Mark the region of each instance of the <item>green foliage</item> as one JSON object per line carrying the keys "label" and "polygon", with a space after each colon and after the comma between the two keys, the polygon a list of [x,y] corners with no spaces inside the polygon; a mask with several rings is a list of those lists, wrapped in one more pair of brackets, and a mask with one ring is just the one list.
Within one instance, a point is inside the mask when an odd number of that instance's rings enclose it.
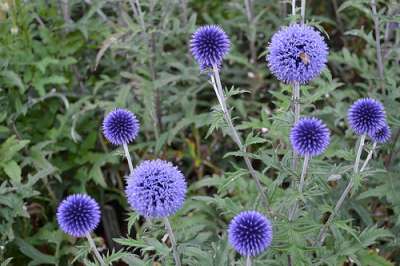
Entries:
{"label": "green foliage", "polygon": [[[60,232],[55,217],[57,205],[67,195],[79,192],[91,194],[102,205],[102,223],[94,233],[96,243],[108,263],[124,263],[130,265],[174,265],[170,242],[160,221],[145,220],[129,210],[124,194],[125,176],[128,171],[122,150],[107,143],[100,132],[103,114],[116,107],[125,107],[136,113],[142,126],[139,138],[129,147],[136,165],[140,160],[158,157],[172,161],[184,172],[189,184],[189,192],[184,207],[171,219],[184,265],[244,265],[244,260],[228,245],[226,228],[231,218],[242,210],[255,209],[265,213],[273,221],[274,237],[271,248],[253,260],[253,265],[288,265],[288,254],[293,265],[400,265],[400,178],[399,142],[400,74],[398,53],[400,40],[397,1],[377,1],[378,14],[373,15],[369,0],[307,1],[306,22],[323,31],[330,48],[328,68],[311,84],[301,87],[302,115],[316,116],[324,120],[332,131],[332,142],[324,155],[311,160],[303,194],[294,185],[302,169],[291,169],[292,156],[288,136],[293,120],[291,109],[291,87],[278,82],[267,69],[265,60],[267,43],[278,28],[300,18],[286,14],[291,9],[279,1],[261,0],[253,1],[250,19],[243,1],[169,0],[127,1],[44,1],[2,0],[0,6],[0,265],[95,265],[89,246],[84,239],[74,239]],[[197,26],[209,23],[220,24],[231,38],[233,47],[220,72],[234,121],[265,189],[272,212],[264,210],[256,187],[243,161],[243,154],[232,140],[207,75],[201,75],[188,49],[188,40]],[[384,103],[393,135],[390,144],[379,146],[366,170],[356,178],[352,175],[356,138],[346,125],[346,110],[354,100],[366,96],[377,98]],[[350,178],[355,178],[356,185],[328,230],[328,236],[322,247],[315,244],[319,231]],[[384,78],[379,77],[374,26],[378,17],[383,58]],[[297,200],[301,206],[293,221],[288,221],[288,211]],[[368,142],[363,158],[371,147]]]}

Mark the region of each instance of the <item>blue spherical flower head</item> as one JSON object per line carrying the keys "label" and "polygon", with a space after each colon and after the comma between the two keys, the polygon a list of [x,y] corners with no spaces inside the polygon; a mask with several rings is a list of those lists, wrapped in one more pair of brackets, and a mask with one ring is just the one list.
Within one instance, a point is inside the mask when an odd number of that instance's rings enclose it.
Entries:
{"label": "blue spherical flower head", "polygon": [[389,140],[391,136],[391,132],[390,128],[386,123],[385,126],[384,126],[379,129],[372,135],[370,135],[370,137],[374,142],[384,144],[382,143],[386,143]]}
{"label": "blue spherical flower head", "polygon": [[159,160],[152,160],[144,161],[134,169],[133,173],[128,177],[126,191],[126,196],[131,207],[141,215],[151,218],[160,218],[169,216],[177,212],[182,207],[187,189],[185,179],[181,172],[169,162],[157,159]]}
{"label": "blue spherical flower head", "polygon": [[319,75],[326,66],[328,54],[328,48],[322,36],[310,26],[294,24],[288,27],[284,27],[273,35],[272,39],[268,48],[268,54],[267,59],[270,70],[280,81],[287,83],[299,82],[301,84],[307,83]]}
{"label": "blue spherical flower head", "polygon": [[316,118],[302,118],[292,129],[290,135],[290,140],[292,145],[295,152],[303,156],[316,156],[322,154],[329,144],[330,138],[330,134],[329,130],[325,124],[320,120]]}
{"label": "blue spherical flower head", "polygon": [[198,28],[195,33],[194,33],[190,42],[190,48],[193,55],[202,70],[212,67],[214,65],[220,66],[225,55],[229,52],[230,46],[230,41],[227,35],[220,26],[214,25],[208,25]]}
{"label": "blue spherical flower head", "polygon": [[379,101],[369,98],[358,99],[349,109],[348,112],[348,121],[350,126],[356,134],[361,135],[365,134],[372,135],[379,129],[385,126],[386,122],[385,113],[383,105]]}
{"label": "blue spherical flower head", "polygon": [[103,133],[108,141],[115,145],[120,145],[127,144],[134,140],[137,136],[139,132],[140,126],[139,122],[135,115],[131,112],[127,110],[123,109],[116,109],[108,114],[107,114],[103,122]]}
{"label": "blue spherical flower head", "polygon": [[91,232],[96,228],[100,221],[100,209],[98,203],[92,198],[86,195],[82,194],[75,194],[69,196],[61,202],[57,210],[57,220],[60,227],[64,232],[72,236],[77,237],[82,237]]}
{"label": "blue spherical flower head", "polygon": [[272,226],[269,220],[264,216],[260,213],[255,211],[244,211],[235,216],[231,222],[229,226],[228,233],[228,239],[231,246],[239,253],[243,256],[257,256],[270,246],[272,239],[273,235]]}

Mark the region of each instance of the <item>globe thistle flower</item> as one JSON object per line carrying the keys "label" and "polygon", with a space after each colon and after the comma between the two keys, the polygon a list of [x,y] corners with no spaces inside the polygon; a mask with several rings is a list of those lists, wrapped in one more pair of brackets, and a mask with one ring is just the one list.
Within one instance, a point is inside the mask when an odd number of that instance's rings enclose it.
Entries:
{"label": "globe thistle flower", "polygon": [[319,75],[326,66],[328,53],[328,48],[322,36],[310,26],[294,24],[288,27],[284,27],[276,33],[273,36],[268,48],[269,53],[268,54],[267,59],[270,70],[280,81],[287,83],[299,82],[301,84],[307,83]]}
{"label": "globe thistle flower", "polygon": [[214,25],[207,25],[198,28],[192,36],[190,43],[190,48],[193,55],[202,70],[212,67],[214,65],[220,66],[225,55],[229,52],[230,46],[230,41],[228,36],[220,26]]}
{"label": "globe thistle flower", "polygon": [[303,156],[316,156],[324,152],[328,145],[329,145],[330,137],[329,129],[327,127],[322,121],[316,118],[302,118],[299,122],[295,124],[290,133],[290,140],[292,145],[295,152]]}
{"label": "globe thistle flower", "polygon": [[186,190],[186,183],[183,174],[169,162],[157,159],[158,160],[152,160],[144,161],[134,169],[134,170],[127,180],[126,195],[130,206],[141,215],[152,218],[161,218],[169,216],[178,211],[182,206],[185,198]]}
{"label": "globe thistle flower", "polygon": [[391,136],[391,132],[390,128],[386,123],[385,126],[384,126],[377,130],[374,134],[370,135],[370,137],[374,142],[379,143],[385,143],[389,140]]}
{"label": "globe thistle flower", "polygon": [[348,112],[348,120],[349,124],[352,129],[356,134],[361,135],[365,134],[372,135],[379,129],[385,126],[386,123],[385,118],[385,113],[383,105],[379,101],[369,98],[358,99],[349,109]]}
{"label": "globe thistle flower", "polygon": [[125,109],[118,108],[111,112],[106,115],[103,122],[103,133],[108,141],[115,145],[120,145],[127,144],[134,140],[137,136],[139,132],[140,126],[139,122],[135,115],[131,112]]}
{"label": "globe thistle flower", "polygon": [[82,237],[91,232],[96,228],[100,221],[100,209],[98,203],[94,199],[89,196],[82,194],[75,194],[69,196],[60,203],[57,210],[57,220],[60,227],[64,232],[72,236],[77,237]]}
{"label": "globe thistle flower", "polygon": [[257,256],[270,246],[272,239],[273,235],[272,226],[269,220],[260,213],[255,211],[244,211],[235,216],[230,223],[228,231],[228,240],[231,246],[239,253],[243,256]]}

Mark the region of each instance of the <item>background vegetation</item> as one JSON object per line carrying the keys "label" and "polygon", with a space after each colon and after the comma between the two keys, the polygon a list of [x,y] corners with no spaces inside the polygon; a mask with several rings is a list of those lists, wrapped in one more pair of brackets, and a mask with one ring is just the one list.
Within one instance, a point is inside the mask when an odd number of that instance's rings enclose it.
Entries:
{"label": "background vegetation", "polygon": [[[145,0],[140,1],[70,0],[2,0],[0,6],[0,255],[1,265],[88,265],[92,259],[85,241],[69,237],[59,230],[55,218],[55,210],[61,199],[72,193],[83,192],[92,195],[102,206],[102,221],[96,232],[96,241],[102,252],[117,265],[173,265],[172,255],[161,222],[145,220],[130,212],[123,194],[124,176],[128,171],[122,151],[105,142],[100,129],[104,113],[116,107],[125,107],[136,113],[142,124],[140,136],[130,148],[134,162],[157,157],[172,161],[182,169],[190,185],[185,207],[172,219],[184,265],[243,265],[243,260],[228,246],[226,232],[228,222],[238,212],[248,209],[263,210],[256,189],[233,142],[225,135],[221,114],[212,106],[218,103],[206,75],[200,75],[199,69],[189,52],[188,41],[198,24],[220,24],[230,36],[233,46],[221,72],[223,83],[231,92],[229,102],[234,108],[233,115],[261,177],[273,209],[274,238],[272,247],[255,260],[255,265],[288,265],[288,254],[294,265],[400,265],[400,162],[399,157],[400,111],[400,4],[395,0],[378,1],[375,15],[370,0],[307,0],[306,20],[324,33],[330,49],[328,68],[319,79],[302,88],[302,115],[317,116],[327,123],[332,133],[332,142],[325,154],[312,160],[303,199],[305,203],[301,217],[291,222],[287,221],[287,211],[299,195],[289,184],[299,174],[290,170],[291,155],[288,134],[293,118],[291,112],[291,87],[280,84],[270,73],[265,62],[266,47],[273,33],[297,18],[289,16],[291,3],[273,0],[253,0],[250,12],[246,12],[244,1],[180,0]],[[312,247],[319,230],[348,181],[355,155],[356,136],[347,128],[346,110],[354,100],[368,95],[384,102],[393,136],[389,144],[380,147],[368,170],[364,173],[330,229],[328,238],[321,248]],[[378,27],[383,69],[378,68],[375,23]]]}

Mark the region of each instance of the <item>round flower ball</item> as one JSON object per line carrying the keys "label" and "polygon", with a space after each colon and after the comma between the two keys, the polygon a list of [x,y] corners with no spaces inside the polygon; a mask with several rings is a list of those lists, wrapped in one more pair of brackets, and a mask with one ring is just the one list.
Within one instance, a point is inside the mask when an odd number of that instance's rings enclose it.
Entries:
{"label": "round flower ball", "polygon": [[326,66],[328,54],[328,48],[321,34],[309,26],[294,24],[283,28],[274,34],[268,48],[268,54],[267,58],[269,69],[276,77],[276,78],[285,83],[299,82],[301,84],[305,84],[312,80],[319,75]]}
{"label": "round flower ball", "polygon": [[214,65],[218,67],[222,64],[222,60],[229,51],[230,47],[230,41],[228,36],[220,26],[214,25],[207,25],[198,28],[192,36],[190,43],[190,49],[192,54],[202,70],[210,68]]}
{"label": "round flower ball", "polygon": [[386,123],[385,126],[384,126],[379,129],[372,135],[370,135],[370,137],[374,142],[384,144],[382,143],[386,143],[389,140],[391,136],[391,132],[390,128]]}
{"label": "round flower ball", "polygon": [[66,233],[74,237],[82,237],[91,232],[96,228],[100,221],[100,209],[98,203],[94,199],[89,196],[82,194],[75,194],[69,196],[62,201],[59,205],[57,211],[57,221],[61,229]]}
{"label": "round flower ball", "polygon": [[174,166],[169,162],[158,159],[144,161],[137,166],[127,180],[126,195],[129,203],[132,208],[141,215],[150,218],[162,218],[175,214],[182,206],[184,201],[187,188],[184,175]]}
{"label": "round flower ball", "polygon": [[330,134],[329,130],[325,124],[320,120],[316,118],[302,118],[295,124],[290,133],[290,140],[293,147],[294,151],[302,156],[315,156],[319,155],[324,152],[329,144],[330,140]]}
{"label": "round flower ball", "polygon": [[257,256],[268,248],[272,242],[273,232],[271,223],[265,216],[260,213],[256,211],[244,211],[235,216],[230,223],[228,231],[228,240],[231,246],[239,253],[243,256]]}
{"label": "round flower ball", "polygon": [[348,121],[350,126],[355,133],[359,135],[367,134],[370,135],[374,135],[375,132],[386,125],[386,121],[384,108],[382,104],[378,101],[374,99],[368,98],[358,99],[349,109],[348,112]]}
{"label": "round flower ball", "polygon": [[111,143],[115,145],[120,145],[127,144],[134,140],[137,136],[140,129],[140,125],[138,120],[135,115],[131,112],[125,109],[118,108],[111,112],[106,115],[103,122],[103,133],[107,140]]}

